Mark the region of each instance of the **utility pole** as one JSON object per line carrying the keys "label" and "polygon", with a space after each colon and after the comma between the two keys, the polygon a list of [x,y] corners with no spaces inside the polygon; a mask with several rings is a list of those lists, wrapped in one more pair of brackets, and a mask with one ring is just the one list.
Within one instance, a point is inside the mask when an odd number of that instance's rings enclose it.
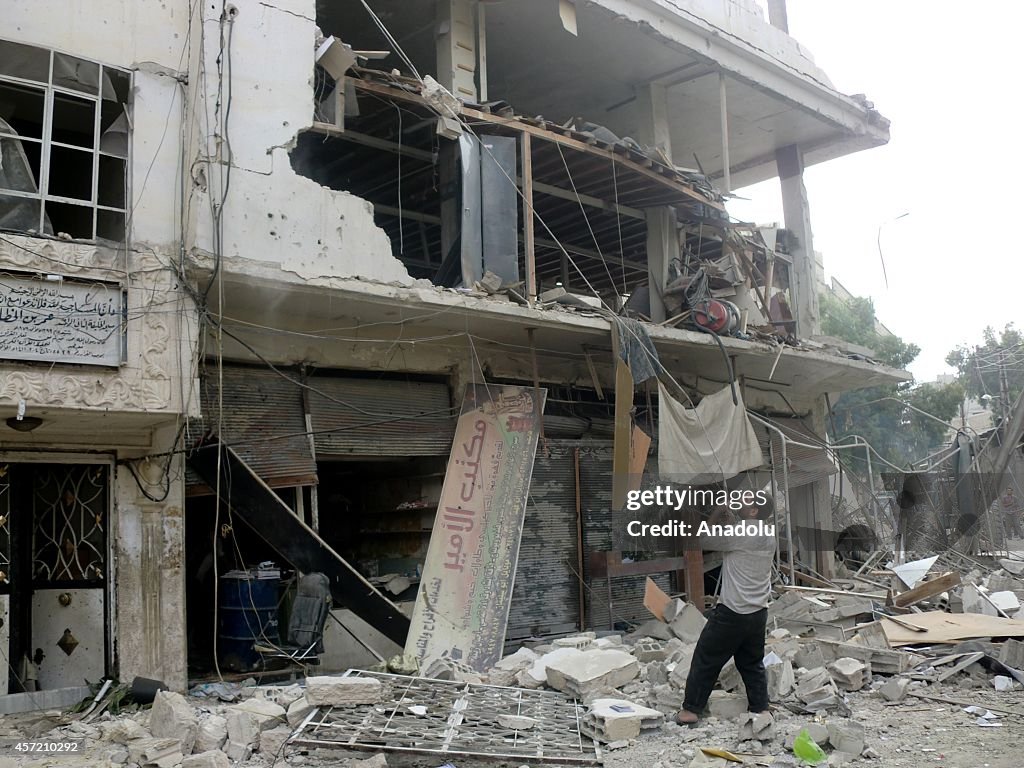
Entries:
{"label": "utility pole", "polygon": [[1000,394],[1000,399],[1003,425],[1005,426],[1008,422],[1010,405],[1009,396],[1009,388],[1006,370],[1005,355],[1005,350],[1001,349],[999,351],[998,366]]}

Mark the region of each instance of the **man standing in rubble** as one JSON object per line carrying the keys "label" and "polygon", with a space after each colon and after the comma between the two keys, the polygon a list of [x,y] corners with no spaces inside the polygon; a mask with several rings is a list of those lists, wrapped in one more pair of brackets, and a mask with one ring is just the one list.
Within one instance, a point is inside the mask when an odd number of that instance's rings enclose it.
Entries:
{"label": "man standing in rubble", "polygon": [[[727,661],[732,657],[746,689],[749,711],[756,713],[768,711],[769,703],[766,673],[763,665],[768,602],[776,543],[773,535],[758,533],[753,535],[705,536],[700,537],[700,549],[723,552],[719,601],[710,614],[696,645],[686,683],[683,707],[675,717],[679,725],[692,725],[698,722],[720,673]],[[765,495],[763,503],[740,510],[735,521],[727,508],[719,508],[708,521],[710,526],[771,520],[774,514],[773,501]]]}
{"label": "man standing in rubble", "polygon": [[1012,488],[1008,486],[995,505],[1001,513],[1005,540],[1024,538],[1021,528],[1020,517],[1020,509]]}

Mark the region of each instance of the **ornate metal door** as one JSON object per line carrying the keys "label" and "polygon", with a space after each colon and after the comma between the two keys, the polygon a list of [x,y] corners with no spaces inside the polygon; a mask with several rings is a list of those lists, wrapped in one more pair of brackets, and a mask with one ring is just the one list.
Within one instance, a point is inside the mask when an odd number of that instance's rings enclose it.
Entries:
{"label": "ornate metal door", "polygon": [[93,464],[36,464],[31,466],[32,485],[31,496],[31,569],[32,589],[31,612],[31,645],[36,656],[41,648],[44,656],[38,667],[38,687],[42,689],[78,686],[99,680],[105,674],[106,646],[105,590],[107,578],[107,530],[109,499],[109,466]]}

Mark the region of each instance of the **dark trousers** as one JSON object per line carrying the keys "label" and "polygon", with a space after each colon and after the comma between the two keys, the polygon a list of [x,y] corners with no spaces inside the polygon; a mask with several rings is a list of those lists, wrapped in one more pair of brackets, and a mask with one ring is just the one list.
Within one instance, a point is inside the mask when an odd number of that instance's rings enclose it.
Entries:
{"label": "dark trousers", "polygon": [[697,714],[702,713],[720,673],[729,658],[733,658],[746,688],[749,712],[763,712],[769,708],[766,674],[763,664],[767,609],[763,609],[751,614],[739,614],[720,604],[711,612],[698,640],[686,682],[683,708]]}

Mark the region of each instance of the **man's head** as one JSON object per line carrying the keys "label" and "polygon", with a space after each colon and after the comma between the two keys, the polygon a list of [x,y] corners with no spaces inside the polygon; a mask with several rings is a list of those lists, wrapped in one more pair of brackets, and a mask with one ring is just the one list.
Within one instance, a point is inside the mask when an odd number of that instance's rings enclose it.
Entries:
{"label": "man's head", "polygon": [[770,496],[765,495],[764,503],[759,505],[753,505],[746,507],[739,512],[739,516],[746,520],[755,520],[770,521],[774,516],[774,504]]}

